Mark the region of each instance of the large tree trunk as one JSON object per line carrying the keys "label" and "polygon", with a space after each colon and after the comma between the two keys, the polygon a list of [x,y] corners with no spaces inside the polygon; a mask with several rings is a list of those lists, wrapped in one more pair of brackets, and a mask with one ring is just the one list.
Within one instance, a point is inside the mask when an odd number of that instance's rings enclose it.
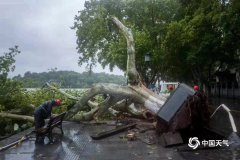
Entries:
{"label": "large tree trunk", "polygon": [[138,72],[137,72],[135,64],[135,45],[133,37],[131,30],[123,25],[116,17],[112,17],[112,20],[115,24],[120,30],[126,39],[127,41],[127,52],[128,56],[127,63],[127,71],[128,81],[130,85],[138,85],[140,81]]}
{"label": "large tree trunk", "polygon": [[[139,74],[136,69],[135,62],[135,46],[133,36],[131,30],[123,25],[116,17],[112,17],[111,19],[113,22],[119,29],[126,39],[127,43],[127,53],[128,57],[127,62],[127,77],[129,82],[128,86],[122,86],[111,84],[97,84],[87,91],[67,113],[65,118],[70,120],[70,119],[78,121],[79,120],[89,120],[94,118],[97,119],[97,117],[106,112],[107,110],[114,114],[120,111],[127,112],[134,116],[144,117],[143,113],[146,113],[146,110],[150,111],[154,116],[162,106],[167,99],[163,96],[157,95],[143,85],[140,80]],[[90,100],[97,95],[101,95],[102,94],[108,95],[108,98],[104,99],[106,100],[100,104],[95,105],[95,107],[90,107],[93,109],[88,112],[83,112],[87,105],[89,107]],[[120,105],[123,100],[127,102],[124,106]],[[138,105],[143,106],[140,108],[134,107]]]}
{"label": "large tree trunk", "polygon": [[[166,100],[166,98],[164,97],[157,96],[153,94],[147,89],[143,86],[139,87],[140,86],[121,86],[113,84],[96,84],[82,96],[79,100],[67,113],[66,118],[69,119],[81,110],[83,110],[88,103],[88,101],[98,94],[106,94],[110,95],[111,99],[110,97],[103,105],[98,105],[99,109],[97,115],[99,115],[103,113],[109,109],[107,108],[113,107],[118,102],[124,99],[127,99],[134,103],[140,104],[153,113],[156,114],[158,110],[159,110]],[[75,118],[80,116],[77,116],[73,119],[77,120],[77,118]]]}

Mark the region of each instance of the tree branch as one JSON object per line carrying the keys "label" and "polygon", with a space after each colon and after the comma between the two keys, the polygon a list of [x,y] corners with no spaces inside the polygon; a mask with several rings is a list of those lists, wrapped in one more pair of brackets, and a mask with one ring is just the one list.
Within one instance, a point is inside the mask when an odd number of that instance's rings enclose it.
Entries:
{"label": "tree branch", "polygon": [[75,100],[77,101],[79,98],[80,97],[76,97],[69,94],[63,91],[62,91],[59,89],[51,85],[47,82],[46,81],[46,85],[51,89],[57,92],[62,94],[70,99]]}
{"label": "tree branch", "polygon": [[128,56],[127,61],[127,74],[130,86],[131,85],[139,85],[140,79],[139,80],[139,75],[136,69],[135,62],[135,45],[133,37],[131,30],[123,25],[116,17],[112,17],[112,19],[113,23],[117,26],[122,33],[126,39],[127,41],[127,52]]}
{"label": "tree branch", "polygon": [[0,112],[0,117],[7,118],[9,118],[19,120],[25,120],[30,122],[34,122],[34,118],[32,116],[20,115],[3,112]]}

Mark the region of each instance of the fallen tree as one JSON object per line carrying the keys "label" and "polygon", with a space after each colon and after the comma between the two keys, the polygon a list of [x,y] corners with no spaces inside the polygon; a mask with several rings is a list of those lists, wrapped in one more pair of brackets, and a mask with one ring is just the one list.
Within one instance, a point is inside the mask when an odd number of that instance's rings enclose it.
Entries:
{"label": "fallen tree", "polygon": [[[80,97],[74,106],[68,110],[65,118],[68,120],[80,121],[83,120],[91,120],[93,119],[98,120],[98,117],[107,111],[111,113],[116,116],[121,112],[130,114],[128,116],[135,116],[148,119],[155,119],[157,122],[157,131],[160,133],[172,131],[173,132],[190,127],[197,130],[208,123],[209,119],[209,111],[207,102],[207,98],[204,94],[198,93],[192,96],[189,96],[184,102],[178,111],[176,111],[175,115],[172,120],[167,123],[158,117],[157,113],[163,106],[167,99],[166,97],[158,94],[156,94],[144,86],[136,69],[135,62],[135,48],[133,36],[131,30],[123,25],[116,17],[112,17],[112,22],[114,23],[124,36],[127,42],[127,76],[129,84],[127,86],[123,86],[112,84],[96,84],[91,88],[82,96]],[[91,100],[97,95],[105,95],[105,100],[101,103],[95,103]],[[92,109],[87,112],[83,111],[86,107]]]}
{"label": "fallen tree", "polygon": [[[207,101],[206,97],[202,97],[201,94],[188,98],[184,105],[180,110],[175,113],[175,117],[169,122],[167,123],[158,118],[157,115],[158,111],[162,108],[167,99],[165,96],[156,94],[144,86],[136,69],[135,62],[135,46],[133,36],[131,30],[123,25],[116,17],[112,17],[111,19],[124,36],[126,40],[127,44],[127,71],[128,85],[123,86],[114,84],[96,84],[86,91],[83,95],[79,97],[75,97],[55,87],[49,83],[46,83],[46,86],[50,89],[60,93],[76,102],[66,113],[65,120],[78,121],[87,121],[94,120],[98,121],[99,116],[107,112],[108,112],[117,117],[122,114],[124,114],[132,117],[143,118],[157,121],[157,128],[162,132],[174,131],[191,126],[200,126],[199,123],[202,125],[207,123],[209,118]],[[95,97],[100,95],[104,99],[100,102],[95,101]],[[21,119],[25,116],[10,116]],[[8,115],[4,113],[0,115],[2,116]],[[28,117],[31,122],[33,120]]]}
{"label": "fallen tree", "polygon": [[[154,116],[164,103],[166,101],[166,97],[158,95],[154,93],[150,90],[145,87],[141,81],[135,65],[135,46],[133,36],[131,30],[123,25],[116,17],[112,17],[111,20],[117,27],[125,37],[127,42],[127,56],[128,54],[127,63],[127,76],[129,84],[127,86],[123,86],[112,84],[96,84],[85,93],[82,97],[78,98],[77,102],[71,109],[67,111],[65,118],[68,120],[75,120],[75,121],[96,119],[97,120],[100,115],[104,113],[108,110],[111,113],[115,115],[120,112],[126,112],[133,116],[144,117],[145,110],[149,110]],[[106,97],[102,103],[92,105],[94,104],[90,101],[97,95],[104,95]],[[87,112],[83,112],[86,108],[90,106],[91,110]],[[52,86],[48,85],[49,87],[54,88]]]}
{"label": "fallen tree", "polygon": [[[107,111],[111,113],[112,115],[117,116],[121,113],[125,113],[131,116],[141,118],[149,118],[149,115],[156,115],[157,111],[159,110],[166,100],[166,97],[158,95],[153,92],[144,86],[136,69],[135,62],[135,45],[133,37],[131,30],[123,25],[116,17],[112,17],[111,20],[121,32],[124,36],[126,40],[127,44],[127,71],[128,85],[124,86],[113,84],[96,84],[82,95],[81,97],[75,97],[60,90],[49,83],[46,83],[46,86],[50,89],[60,93],[69,98],[77,102],[76,104],[69,109],[65,117],[66,120],[80,121],[85,120],[89,121],[94,119],[97,120],[99,116]],[[99,95],[103,95],[104,99],[101,103],[97,103],[92,99]],[[21,119],[25,116],[16,116],[12,116],[12,117]],[[9,114],[2,113],[0,116],[4,116]]]}

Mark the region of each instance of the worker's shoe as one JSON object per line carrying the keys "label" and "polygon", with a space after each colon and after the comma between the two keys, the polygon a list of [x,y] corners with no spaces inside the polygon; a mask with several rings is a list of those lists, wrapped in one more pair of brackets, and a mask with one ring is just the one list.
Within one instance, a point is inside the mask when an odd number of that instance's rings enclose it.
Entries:
{"label": "worker's shoe", "polygon": [[35,143],[36,144],[42,144],[40,145],[44,144],[44,137],[37,137]]}

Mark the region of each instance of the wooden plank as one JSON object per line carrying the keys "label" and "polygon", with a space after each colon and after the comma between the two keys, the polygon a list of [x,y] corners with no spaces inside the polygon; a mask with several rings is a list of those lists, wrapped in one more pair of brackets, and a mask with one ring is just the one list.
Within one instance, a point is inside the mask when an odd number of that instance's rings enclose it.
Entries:
{"label": "wooden plank", "polygon": [[97,140],[111,136],[124,131],[128,129],[131,129],[136,127],[136,123],[132,124],[130,124],[115,128],[115,129],[110,130],[98,133],[99,134],[91,135],[92,139]]}

